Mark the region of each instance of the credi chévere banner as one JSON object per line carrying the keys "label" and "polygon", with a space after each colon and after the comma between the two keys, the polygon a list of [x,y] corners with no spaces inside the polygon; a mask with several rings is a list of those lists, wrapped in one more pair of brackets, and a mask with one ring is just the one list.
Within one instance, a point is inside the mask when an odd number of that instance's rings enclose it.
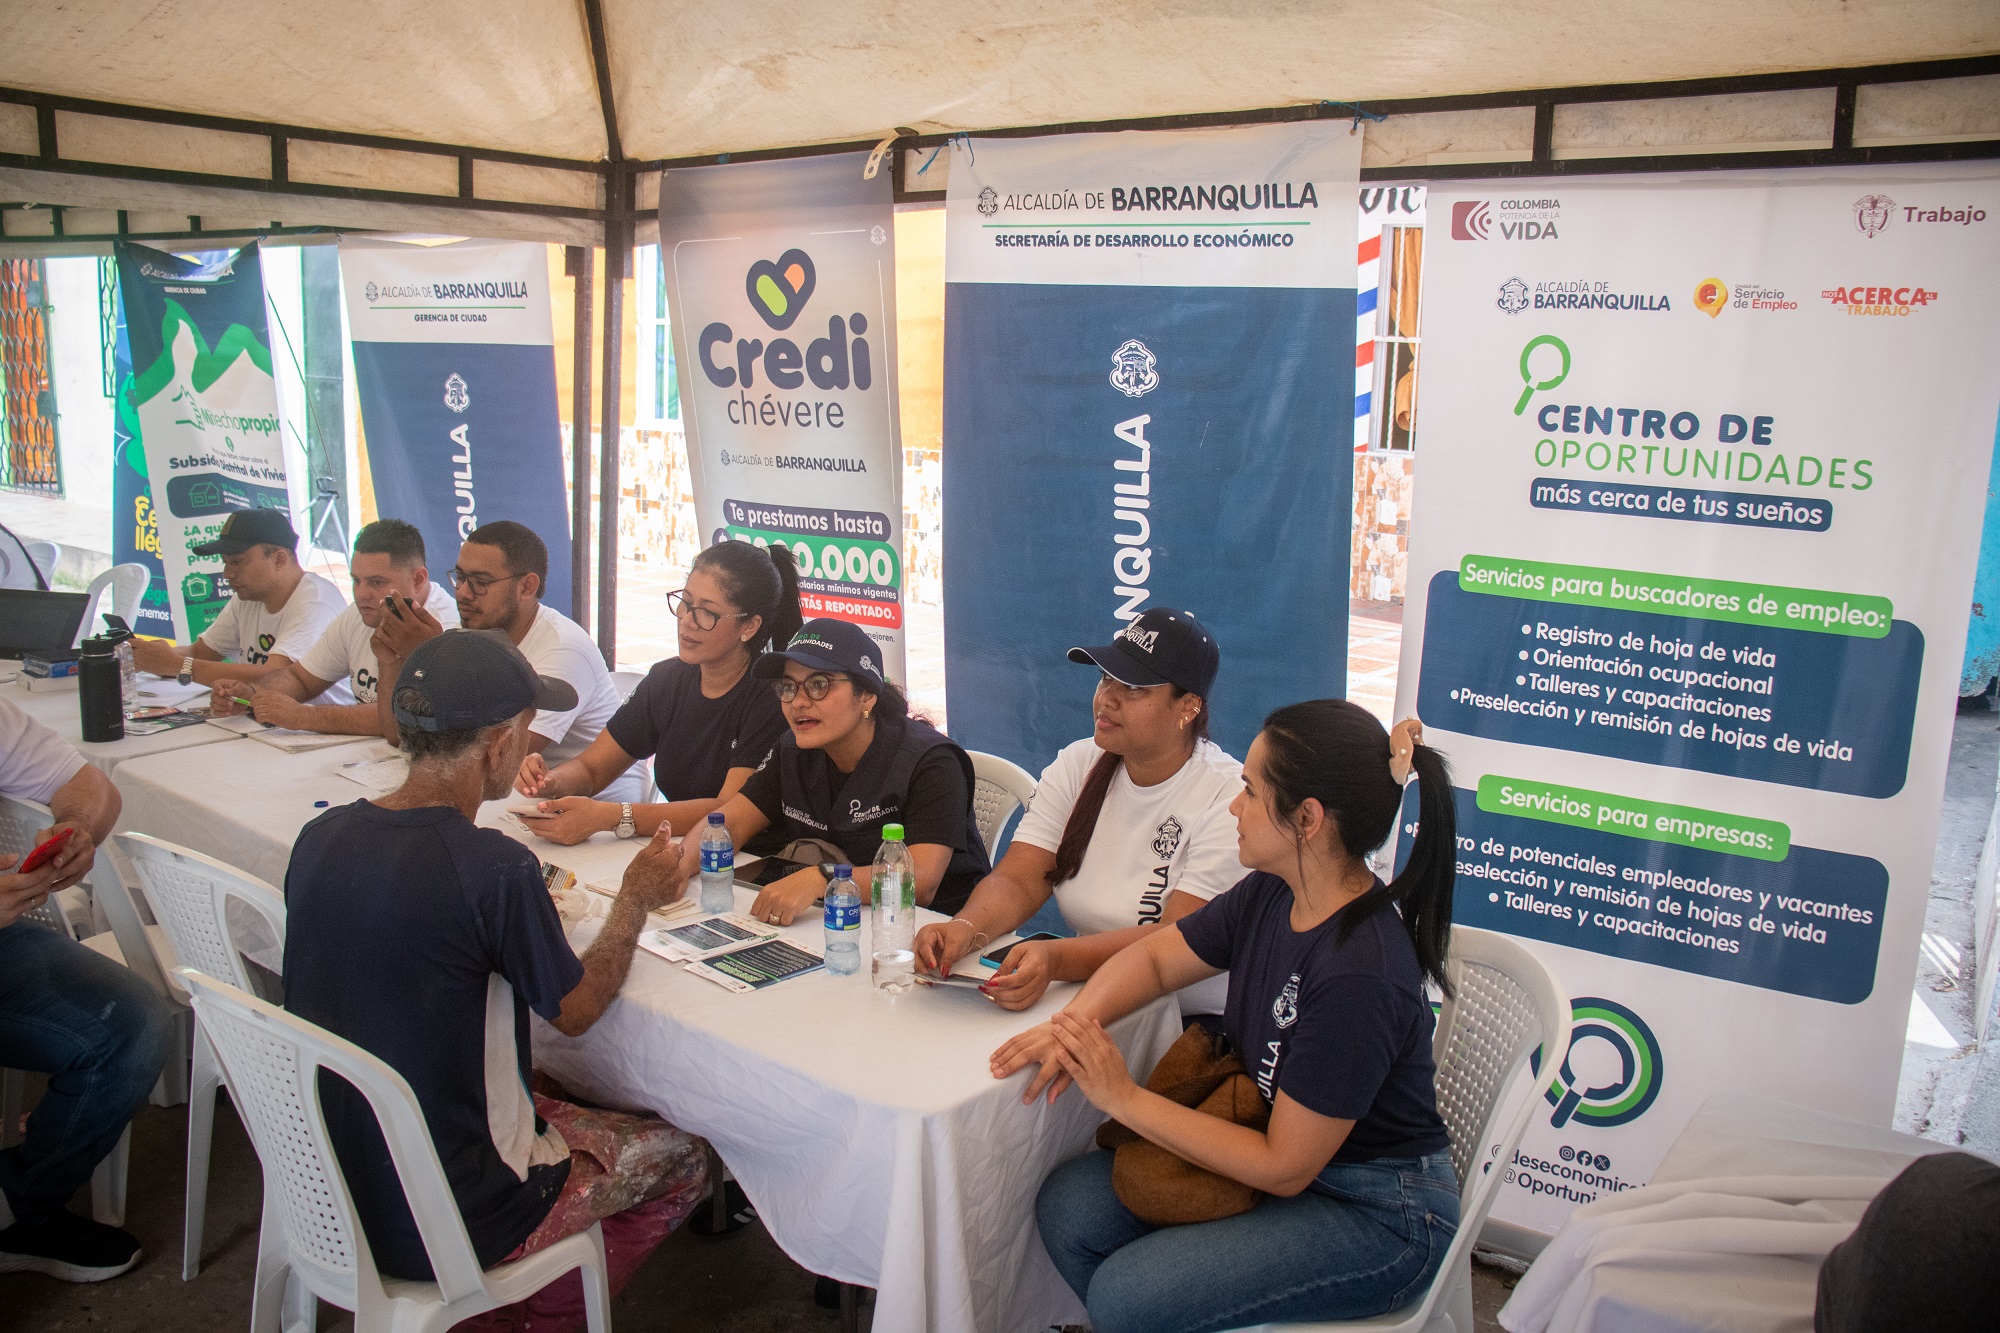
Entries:
{"label": "credi ch\u00e9vere banner", "polygon": [[1433,185],[1423,311],[1426,404],[1412,532],[1398,712],[1416,712],[1454,764],[1460,814],[1456,922],[1519,935],[1552,967],[1575,1001],[1576,1036],[1555,1088],[1509,1171],[1497,1218],[1552,1233],[1576,1204],[1644,1183],[1695,1110],[1710,1098],[1770,1097],[1886,1126],[1895,1101],[1941,799],[2000,393],[2000,184],[1991,165]]}
{"label": "credi ch\u00e9vere banner", "polygon": [[726,539],[788,546],[796,558],[805,617],[827,616],[859,623],[881,648],[887,678],[904,682],[901,449],[896,380],[894,217],[889,174],[863,179],[866,153],[667,170],[661,188],[661,243],[697,520],[706,543]]}

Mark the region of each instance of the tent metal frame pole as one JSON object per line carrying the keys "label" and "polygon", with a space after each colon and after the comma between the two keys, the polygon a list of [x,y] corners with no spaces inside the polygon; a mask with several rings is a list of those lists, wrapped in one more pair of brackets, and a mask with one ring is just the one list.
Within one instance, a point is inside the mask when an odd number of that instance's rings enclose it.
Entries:
{"label": "tent metal frame pole", "polygon": [[621,497],[620,450],[622,431],[622,384],[623,280],[630,276],[633,231],[627,203],[632,177],[619,169],[606,182],[607,211],[604,297],[602,323],[599,477],[597,619],[596,638],[607,665],[615,668],[616,650],[619,530],[618,511]]}
{"label": "tent metal frame pole", "polygon": [[622,429],[621,374],[624,280],[631,275],[634,233],[633,202],[636,179],[622,149],[601,0],[582,0],[607,150],[603,181],[603,226],[605,257],[600,433],[597,622],[596,638],[607,667],[616,668],[620,460]]}
{"label": "tent metal frame pole", "polygon": [[592,512],[590,487],[592,474],[591,434],[593,373],[593,249],[587,246],[565,246],[565,272],[573,281],[573,331],[571,469],[571,554],[572,618],[588,632],[591,625],[590,585]]}

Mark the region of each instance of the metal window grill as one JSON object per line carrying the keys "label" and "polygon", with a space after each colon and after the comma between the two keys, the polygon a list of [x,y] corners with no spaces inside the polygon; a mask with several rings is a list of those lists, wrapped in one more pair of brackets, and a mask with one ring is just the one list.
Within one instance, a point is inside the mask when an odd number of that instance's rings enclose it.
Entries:
{"label": "metal window grill", "polygon": [[1377,321],[1376,381],[1372,401],[1376,406],[1375,447],[1380,450],[1407,452],[1415,450],[1417,431],[1417,390],[1421,342],[1419,318],[1424,230],[1420,227],[1383,227],[1382,234],[1381,274]]}
{"label": "metal window grill", "polygon": [[62,491],[57,444],[55,392],[51,373],[45,276],[42,261],[33,259],[0,260],[0,490],[61,497]]}
{"label": "metal window grill", "polygon": [[98,326],[101,356],[102,393],[106,399],[115,399],[117,395],[117,339],[119,291],[115,258],[104,256],[97,261]]}

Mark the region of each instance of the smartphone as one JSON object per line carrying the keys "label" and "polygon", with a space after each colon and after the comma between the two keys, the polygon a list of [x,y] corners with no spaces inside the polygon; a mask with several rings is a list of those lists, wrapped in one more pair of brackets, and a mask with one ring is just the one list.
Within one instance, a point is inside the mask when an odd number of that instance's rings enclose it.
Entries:
{"label": "smartphone", "polygon": [[997,969],[1004,961],[1016,944],[1031,941],[1055,940],[1063,937],[1045,932],[1037,932],[995,949],[981,956],[980,963],[985,967]]}
{"label": "smartphone", "polygon": [[389,612],[400,620],[405,618],[397,605],[397,597],[391,593],[386,599],[386,605]]}
{"label": "smartphone", "polygon": [[57,832],[33,849],[28,856],[12,873],[25,874],[37,870],[50,863],[73,836],[74,829],[66,828]]}
{"label": "smartphone", "polygon": [[735,876],[736,883],[748,888],[760,888],[814,864],[795,861],[775,856],[761,857],[747,873],[740,873]]}

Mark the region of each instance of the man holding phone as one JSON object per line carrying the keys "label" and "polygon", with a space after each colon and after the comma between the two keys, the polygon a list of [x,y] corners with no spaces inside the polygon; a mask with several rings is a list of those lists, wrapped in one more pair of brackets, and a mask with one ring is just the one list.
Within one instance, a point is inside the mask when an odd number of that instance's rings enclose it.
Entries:
{"label": "man holding phone", "polygon": [[364,526],[356,535],[350,566],[354,602],[338,614],[301,658],[253,682],[224,677],[214,683],[211,710],[218,717],[249,710],[261,722],[289,729],[347,735],[374,735],[384,731],[376,701],[380,668],[372,641],[384,617],[404,617],[419,605],[445,628],[456,628],[460,622],[454,599],[444,587],[429,581],[423,535],[414,525],[395,519],[382,519]]}
{"label": "man holding phone", "polygon": [[128,970],[27,915],[91,871],[97,845],[109,835],[121,809],[120,795],[107,777],[58,736],[0,699],[0,794],[49,806],[52,827],[36,834],[37,848],[65,839],[39,867],[33,854],[0,856],[0,1066],[48,1073],[48,1089],[28,1120],[21,1144],[0,1152],[0,1272],[38,1272],[73,1283],[99,1281],[125,1272],[138,1263],[142,1250],[134,1235],[70,1213],[65,1204],[113,1147],[157,1080],[167,1055],[171,1017],[165,1002]]}

